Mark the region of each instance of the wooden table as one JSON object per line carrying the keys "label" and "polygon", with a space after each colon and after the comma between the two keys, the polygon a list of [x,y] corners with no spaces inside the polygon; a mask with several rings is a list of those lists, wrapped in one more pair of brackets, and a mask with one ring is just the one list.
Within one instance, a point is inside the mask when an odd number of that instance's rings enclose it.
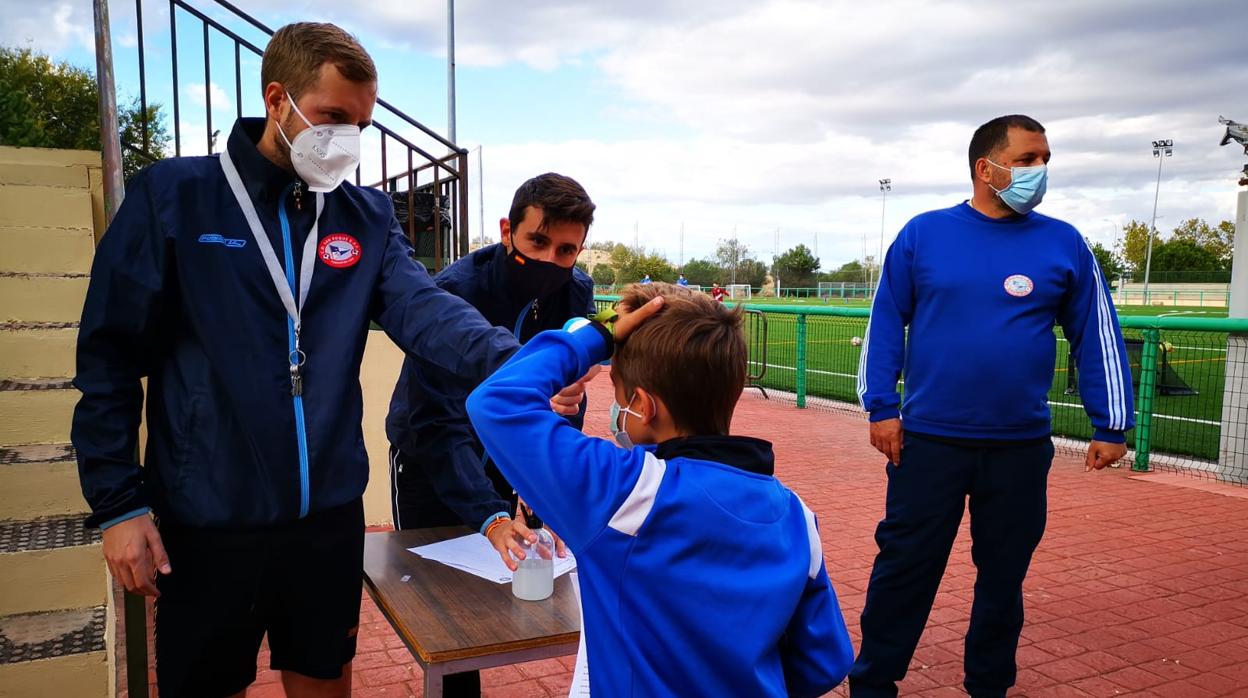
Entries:
{"label": "wooden table", "polygon": [[410,548],[460,536],[472,532],[464,527],[366,533],[364,564],[365,584],[372,598],[424,671],[424,689],[426,698],[441,698],[444,675],[577,653],[581,620],[575,595],[568,574],[556,579],[553,596],[540,602],[521,601],[512,595],[510,584],[497,584],[409,552]]}

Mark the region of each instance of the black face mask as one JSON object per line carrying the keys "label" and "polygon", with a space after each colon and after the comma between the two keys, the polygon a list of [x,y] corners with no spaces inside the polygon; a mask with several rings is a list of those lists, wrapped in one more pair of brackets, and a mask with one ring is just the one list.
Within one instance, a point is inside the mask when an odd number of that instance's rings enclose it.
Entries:
{"label": "black face mask", "polygon": [[525,299],[536,299],[543,298],[558,289],[572,278],[572,267],[563,267],[557,264],[533,259],[526,256],[513,246],[507,253],[506,266],[507,277],[512,290]]}

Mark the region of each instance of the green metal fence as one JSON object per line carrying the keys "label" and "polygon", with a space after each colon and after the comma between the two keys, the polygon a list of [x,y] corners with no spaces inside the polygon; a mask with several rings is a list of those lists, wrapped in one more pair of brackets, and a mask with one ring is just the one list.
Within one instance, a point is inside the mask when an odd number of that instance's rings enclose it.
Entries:
{"label": "green metal fence", "polygon": [[[1136,400],[1137,427],[1126,435],[1130,450],[1127,462],[1136,470],[1160,469],[1175,470],[1248,484],[1248,319],[1181,317],[1120,317],[1120,323],[1128,348]],[[762,377],[755,381],[773,399],[790,401],[798,407],[839,411],[864,416],[857,402],[857,378],[861,344],[870,311],[865,308],[821,307],[745,304],[751,312],[746,319],[752,361],[766,366]],[[1082,455],[1092,431],[1078,392],[1078,376],[1069,359],[1069,347],[1059,328],[1054,329],[1059,344],[1053,382],[1049,396],[1054,434],[1060,451]],[[599,305],[608,305],[617,299],[613,296],[599,296]],[[1243,376],[1228,386],[1227,376]],[[758,327],[759,317],[766,323],[762,332]]]}

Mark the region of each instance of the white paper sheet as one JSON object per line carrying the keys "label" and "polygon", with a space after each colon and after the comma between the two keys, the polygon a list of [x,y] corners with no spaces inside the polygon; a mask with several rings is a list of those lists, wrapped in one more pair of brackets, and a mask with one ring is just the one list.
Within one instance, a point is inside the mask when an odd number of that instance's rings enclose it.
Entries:
{"label": "white paper sheet", "polygon": [[590,681],[586,645],[586,638],[583,609],[579,584],[579,575],[574,571],[570,577],[581,612],[581,626],[580,637],[577,655],[572,681],[569,691],[569,698],[590,698]]}
{"label": "white paper sheet", "polygon": [[[513,574],[502,561],[499,555],[484,536],[477,534],[469,534],[461,537],[409,549],[409,551],[427,559],[433,560],[499,584],[511,583]],[[576,568],[575,557],[569,552],[566,558],[555,558],[554,573],[556,578]]]}

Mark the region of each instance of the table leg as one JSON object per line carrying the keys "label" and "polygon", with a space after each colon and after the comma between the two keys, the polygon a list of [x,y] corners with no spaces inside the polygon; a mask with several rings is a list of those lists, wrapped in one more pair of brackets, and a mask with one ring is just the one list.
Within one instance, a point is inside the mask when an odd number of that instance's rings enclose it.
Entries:
{"label": "table leg", "polygon": [[425,698],[442,698],[443,694],[443,685],[444,673],[443,668],[440,664],[434,663],[424,668],[424,694]]}

